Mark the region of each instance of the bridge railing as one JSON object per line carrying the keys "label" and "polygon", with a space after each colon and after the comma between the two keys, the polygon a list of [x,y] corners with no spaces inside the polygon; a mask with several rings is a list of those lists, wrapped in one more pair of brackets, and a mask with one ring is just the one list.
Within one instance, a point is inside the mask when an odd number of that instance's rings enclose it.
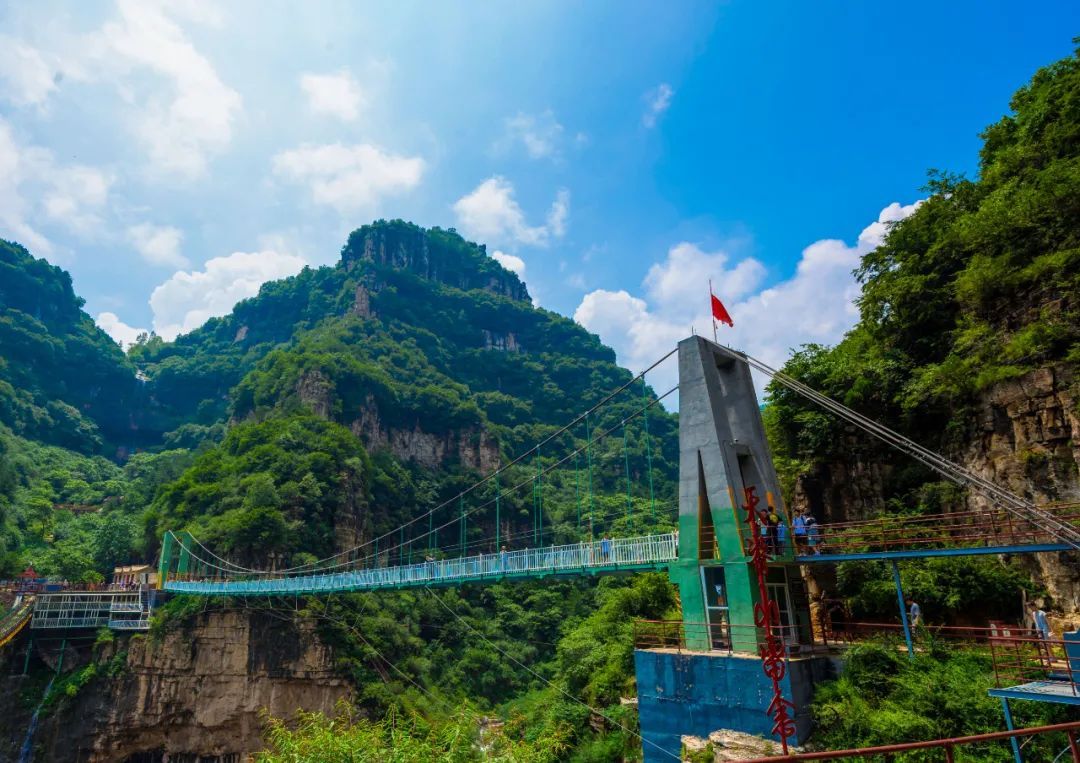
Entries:
{"label": "bridge railing", "polygon": [[1056,686],[1065,688],[1074,696],[1080,696],[1078,685],[1080,678],[1080,642],[1051,638],[1043,638],[1037,635],[1011,635],[1007,637],[990,638],[989,644],[996,685],[999,689],[1036,682],[1053,682]]}
{"label": "bridge railing", "polygon": [[[915,649],[926,647],[929,639],[944,639],[957,648],[977,648],[990,653],[997,689],[1032,682],[1052,682],[1080,697],[1080,642],[1038,637],[1028,628],[993,622],[990,626],[920,626],[915,633]],[[732,625],[728,623],[687,623],[680,620],[635,620],[633,624],[634,646],[638,649],[732,653],[756,652],[763,640],[764,628],[750,625]],[[801,656],[834,652],[884,636],[893,636],[899,641],[904,634],[899,623],[845,623],[843,628],[813,635],[793,625],[774,627],[774,632],[782,641],[789,656]]]}
{"label": "bridge railing", "polygon": [[[755,653],[764,641],[764,628],[752,625],[734,625],[726,622],[718,623],[687,623],[680,620],[635,620],[633,624],[634,645],[636,649],[669,650],[680,653],[685,652]],[[789,655],[802,654],[814,643],[795,625],[782,625],[772,627],[772,632],[781,639]]]}
{"label": "bridge railing", "polygon": [[604,539],[588,542],[476,555],[444,560],[429,559],[418,563],[387,567],[350,569],[339,572],[318,572],[285,576],[231,576],[222,579],[208,578],[187,580],[172,576],[165,584],[165,589],[180,592],[216,594],[298,593],[343,590],[356,590],[420,584],[454,583],[499,576],[538,575],[591,569],[629,567],[667,562],[678,557],[674,533],[627,538]]}
{"label": "bridge railing", "polygon": [[[838,555],[874,551],[899,551],[931,548],[994,547],[1051,544],[1059,541],[1044,530],[1002,508],[928,515],[891,515],[860,521],[817,524],[807,542],[798,546],[797,553],[804,556],[817,553]],[[1041,509],[1068,523],[1080,526],[1080,503],[1057,503],[1044,505]]]}
{"label": "bridge railing", "polygon": [[47,629],[88,629],[106,627],[140,630],[145,630],[149,613],[149,603],[144,592],[67,591],[58,593],[40,594],[34,600],[31,627],[36,630]]}
{"label": "bridge railing", "polygon": [[[1080,745],[1077,740],[1080,729],[1080,722],[1067,723],[967,736],[855,749],[801,753],[748,760],[747,763],[794,763],[804,761],[860,760],[881,761],[896,760],[900,753],[928,750],[941,750],[940,759],[946,763],[969,758],[963,757],[963,753],[974,747],[983,748],[1011,743],[1019,759],[1018,740],[1026,738],[1046,738],[1045,744],[1055,750],[1061,745],[1063,753],[1067,750],[1073,763],[1080,763]],[[919,761],[934,759],[919,757]],[[1060,756],[1054,760],[1064,760]]]}

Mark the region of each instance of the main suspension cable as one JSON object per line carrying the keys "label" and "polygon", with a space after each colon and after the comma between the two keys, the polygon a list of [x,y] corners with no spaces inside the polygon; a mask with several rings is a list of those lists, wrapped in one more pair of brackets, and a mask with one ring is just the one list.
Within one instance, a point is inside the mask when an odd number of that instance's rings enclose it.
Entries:
{"label": "main suspension cable", "polygon": [[1004,509],[1080,551],[1080,530],[1040,509],[1033,503],[1020,497],[972,471],[922,446],[901,434],[849,408],[783,372],[777,370],[747,354],[722,345],[716,345],[724,353],[765,374],[787,388],[822,407],[918,461],[956,484],[972,488],[989,496],[1002,504]]}

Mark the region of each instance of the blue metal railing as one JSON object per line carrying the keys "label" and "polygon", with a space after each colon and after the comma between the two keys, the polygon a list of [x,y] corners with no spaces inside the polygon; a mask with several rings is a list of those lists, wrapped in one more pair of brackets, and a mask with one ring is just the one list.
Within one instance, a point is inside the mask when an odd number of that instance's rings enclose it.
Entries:
{"label": "blue metal railing", "polygon": [[164,589],[175,592],[224,595],[313,593],[377,589],[387,587],[456,583],[503,577],[539,577],[547,574],[594,572],[662,565],[677,558],[677,546],[675,533],[630,538],[608,539],[565,545],[526,549],[442,560],[431,560],[398,566],[355,569],[338,572],[275,577],[231,576],[225,579],[165,580]]}

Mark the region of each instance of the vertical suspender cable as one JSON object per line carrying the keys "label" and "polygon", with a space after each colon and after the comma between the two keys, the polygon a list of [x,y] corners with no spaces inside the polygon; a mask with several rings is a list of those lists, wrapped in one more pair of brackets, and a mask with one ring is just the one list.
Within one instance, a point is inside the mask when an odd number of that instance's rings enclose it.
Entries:
{"label": "vertical suspender cable", "polygon": [[576,448],[574,453],[575,465],[575,499],[577,518],[577,525],[578,537],[580,540],[581,526],[581,505],[580,482],[580,452]]}
{"label": "vertical suspender cable", "polygon": [[592,442],[589,421],[589,414],[586,413],[585,423],[586,425],[586,446],[588,470],[588,479],[587,483],[588,491],[589,517],[589,539],[591,543],[594,538],[594,512],[593,491],[592,450],[591,446]]}
{"label": "vertical suspender cable", "polygon": [[534,545],[538,548],[541,544],[542,501],[542,482],[540,456],[540,450],[538,445],[535,452],[534,460],[536,467],[536,476],[534,480]]}
{"label": "vertical suspender cable", "polygon": [[624,419],[622,423],[623,433],[624,467],[626,486],[627,512],[627,530],[629,533],[631,526],[632,501],[631,494],[631,484],[629,460],[627,436],[628,431],[626,422]]}
{"label": "vertical suspender cable", "polygon": [[465,557],[467,530],[466,517],[464,509],[463,495],[459,498],[460,522],[461,547],[460,556]]}
{"label": "vertical suspender cable", "polygon": [[496,515],[495,542],[495,550],[497,554],[501,552],[500,538],[501,522],[501,508],[500,504],[501,488],[499,476],[500,472],[497,470],[495,474],[496,498],[495,497]]}
{"label": "vertical suspender cable", "polygon": [[[648,424],[648,408],[642,410],[642,416],[644,424],[644,430],[647,460],[650,504],[650,513],[653,524],[656,520],[656,514],[652,459],[651,446],[651,441]],[[647,386],[642,376],[642,387],[643,399],[647,400]]]}

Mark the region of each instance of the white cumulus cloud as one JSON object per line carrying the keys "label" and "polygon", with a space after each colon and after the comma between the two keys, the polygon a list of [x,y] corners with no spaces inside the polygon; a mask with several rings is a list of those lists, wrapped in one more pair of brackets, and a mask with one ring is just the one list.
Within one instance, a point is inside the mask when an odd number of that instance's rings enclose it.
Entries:
{"label": "white cumulus cloud", "polygon": [[40,51],[19,40],[6,35],[0,35],[0,50],[5,51],[0,57],[0,96],[17,106],[42,106],[52,92],[56,90],[53,71],[42,55]]}
{"label": "white cumulus cloud", "polygon": [[457,200],[453,206],[459,228],[470,238],[496,246],[530,245],[535,246],[544,246],[553,238],[559,238],[565,234],[570,201],[569,192],[564,189],[559,191],[549,211],[544,225],[529,226],[524,213],[514,196],[514,186],[502,176],[494,176],[484,181],[471,192]]}
{"label": "white cumulus cloud", "polygon": [[64,167],[55,167],[46,173],[50,186],[42,201],[45,213],[52,220],[65,226],[78,233],[85,234],[92,232],[100,226],[101,220],[97,213],[105,206],[113,180],[109,174],[92,167],[81,165],[73,165]]}
{"label": "white cumulus cloud", "polygon": [[[693,331],[711,337],[712,326],[707,287],[708,279],[734,319],[734,328],[720,326],[720,341],[741,349],[775,367],[781,366],[793,350],[806,343],[833,344],[840,340],[859,318],[855,302],[861,289],[852,272],[858,266],[861,256],[882,243],[890,223],[903,219],[917,209],[918,203],[907,205],[892,204],[882,210],[877,220],[864,229],[853,246],[835,238],[816,241],[805,248],[793,275],[765,288],[761,288],[766,272],[762,263],[748,256],[735,263],[726,251],[707,252],[687,241],[672,246],[665,258],[651,267],[643,281],[644,297],[634,296],[626,291],[595,290],[584,296],[573,318],[615,349],[622,365],[641,372]],[[676,368],[670,363],[660,368],[650,383],[663,392],[676,382]]]}
{"label": "white cumulus cloud", "polygon": [[49,150],[36,146],[23,144],[18,141],[10,125],[0,117],[0,235],[18,241],[39,255],[53,254],[52,244],[40,230],[41,224],[60,225],[82,236],[96,231],[101,223],[100,214],[107,202],[112,181],[110,174],[89,166],[59,164]]}
{"label": "white cumulus cloud", "polygon": [[553,112],[549,109],[537,115],[520,112],[504,120],[504,135],[493,147],[498,151],[504,151],[517,144],[521,144],[529,157],[534,159],[547,158],[558,158],[564,135],[564,128],[557,120]]}
{"label": "white cumulus cloud", "polygon": [[114,313],[106,311],[99,314],[96,319],[96,324],[112,338],[124,347],[134,344],[140,334],[148,333],[147,329],[133,327],[125,323]]}
{"label": "white cumulus cloud", "polygon": [[359,85],[347,69],[331,74],[304,74],[300,80],[301,87],[308,99],[308,106],[314,113],[329,115],[345,121],[354,121],[359,115],[361,110],[366,104],[366,98]]}
{"label": "white cumulus cloud", "polygon": [[501,265],[508,270],[516,274],[520,278],[524,278],[526,265],[523,259],[517,256],[498,251],[494,251],[491,256]]}
{"label": "white cumulus cloud", "polygon": [[144,260],[151,264],[179,268],[187,267],[188,259],[180,251],[183,235],[182,231],[172,226],[159,226],[148,223],[142,223],[128,228],[127,233],[128,238]]}
{"label": "white cumulus cloud", "polygon": [[[197,23],[217,23],[219,17],[196,4],[162,4],[137,0],[117,0],[118,17],[108,22],[88,40],[85,60],[71,63],[81,77],[93,80],[109,78],[133,105],[133,129],[156,170],[184,178],[195,178],[205,173],[209,157],[227,147],[233,136],[233,124],[241,112],[241,95],[223,82],[211,62],[197,49],[174,17],[179,16]],[[151,71],[164,81],[165,85],[148,88],[131,83],[131,75]]]}
{"label": "white cumulus cloud", "polygon": [[26,179],[34,177],[49,154],[39,149],[25,150],[18,144],[10,127],[4,120],[0,118],[0,233],[2,237],[18,241],[40,255],[51,251],[51,243],[28,221],[29,207],[21,187]]}
{"label": "white cumulus cloud", "polygon": [[424,159],[393,154],[371,144],[344,145],[337,143],[326,145],[306,145],[277,154],[273,161],[274,173],[280,177],[309,186],[314,202],[332,207],[343,214],[360,211],[373,212],[384,197],[402,194],[414,188],[420,183],[425,167]]}
{"label": "white cumulus cloud", "polygon": [[157,334],[168,340],[199,327],[210,318],[227,314],[237,302],[256,295],[261,285],[268,281],[295,275],[306,265],[305,261],[297,256],[268,250],[256,252],[235,252],[227,256],[210,259],[206,262],[202,271],[178,272],[154,289],[150,298],[154,329]]}
{"label": "white cumulus cloud", "polygon": [[662,83],[655,88],[647,92],[644,97],[646,108],[642,118],[643,125],[648,128],[654,127],[662,114],[670,107],[674,91],[668,83]]}

